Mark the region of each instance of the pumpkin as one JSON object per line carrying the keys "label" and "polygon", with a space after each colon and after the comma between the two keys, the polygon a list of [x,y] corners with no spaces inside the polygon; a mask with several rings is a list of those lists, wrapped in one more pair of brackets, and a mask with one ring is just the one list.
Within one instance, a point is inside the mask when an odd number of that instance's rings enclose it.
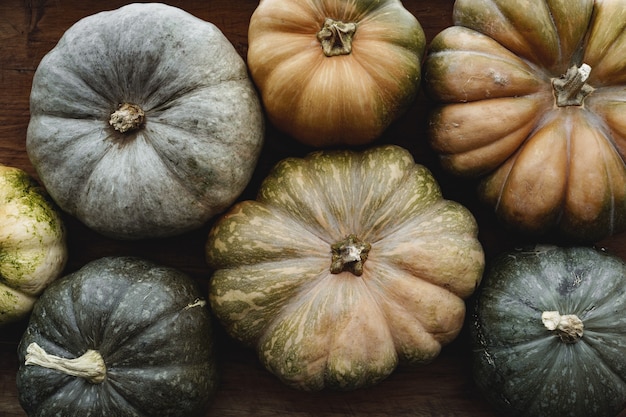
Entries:
{"label": "pumpkin", "polygon": [[68,29],[57,44],[41,61],[34,76],[30,99],[31,117],[28,127],[26,148],[31,161],[47,190],[61,208],[101,234],[118,239],[137,239],[177,235],[199,227],[232,204],[249,182],[260,152],[264,135],[264,120],[259,101],[243,60],[229,41],[214,25],[175,7],[152,3],[130,5],[84,17]]}
{"label": "pumpkin", "polygon": [[346,150],[318,150],[302,158],[291,157],[279,161],[262,183],[257,199],[239,202],[211,227],[206,246],[207,261],[214,272],[209,283],[209,299],[213,311],[229,335],[257,352],[262,364],[287,386],[306,391],[325,389],[350,390],[373,385],[388,376],[400,363],[414,365],[429,363],[437,357],[443,347],[457,336],[463,324],[465,309],[464,299],[472,293],[480,280],[484,263],[484,254],[477,237],[477,226],[471,213],[461,204],[443,198],[437,183],[427,168],[415,163],[410,153],[401,147],[389,145],[358,152]]}
{"label": "pumpkin", "polygon": [[516,230],[535,237],[555,234],[575,242],[593,242],[626,229],[626,168],[624,164],[626,129],[622,115],[625,109],[626,68],[622,58],[626,52],[626,3],[619,1],[574,0],[570,1],[520,0],[460,0],[455,2],[453,14],[454,25],[443,30],[432,41],[424,65],[424,88],[439,105],[430,118],[429,128],[432,147],[440,154],[443,166],[457,174],[481,179],[477,193],[505,224]]}
{"label": "pumpkin", "polygon": [[59,211],[39,184],[28,174],[19,168],[0,165],[0,249],[0,326],[26,318],[30,312],[36,299],[51,282],[60,276],[65,266],[68,256],[65,227]]}
{"label": "pumpkin", "polygon": [[211,329],[211,317],[201,293],[193,280],[183,272],[135,257],[105,257],[93,261],[49,286],[37,302],[18,348],[19,367],[17,377],[19,401],[29,416],[184,416],[203,416],[216,388],[217,376]]}
{"label": "pumpkin", "polygon": [[318,0],[295,1],[287,0],[261,0],[251,17],[249,26],[247,62],[252,77],[260,93],[267,116],[274,126],[304,144],[315,147],[365,144],[373,141],[383,133],[391,123],[405,113],[416,97],[420,84],[422,59],[425,49],[425,35],[417,19],[397,0],[358,0],[354,1]]}
{"label": "pumpkin", "polygon": [[626,285],[626,265],[622,259],[594,248],[544,246],[540,245],[529,249],[510,251],[496,258],[489,266],[478,293],[470,324],[473,353],[473,372],[475,381],[483,394],[504,415],[514,417],[528,416],[563,417],[615,417],[626,405]]}

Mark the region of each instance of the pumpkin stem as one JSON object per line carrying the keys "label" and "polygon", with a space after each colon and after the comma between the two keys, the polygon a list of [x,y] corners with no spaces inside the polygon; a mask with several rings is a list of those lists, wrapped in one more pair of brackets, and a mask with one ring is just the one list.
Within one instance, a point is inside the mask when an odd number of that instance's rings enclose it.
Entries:
{"label": "pumpkin stem", "polygon": [[129,131],[135,130],[142,126],[145,120],[145,113],[138,105],[127,103],[125,103],[120,105],[116,111],[112,113],[110,118],[109,123],[116,130],[122,133]]}
{"label": "pumpkin stem", "polygon": [[60,371],[69,375],[83,378],[94,384],[100,383],[104,381],[106,377],[106,366],[100,353],[94,350],[87,350],[84,354],[77,358],[73,359],[64,358],[49,354],[42,348],[38,344],[33,342],[27,348],[27,354],[25,358],[25,365],[38,365],[43,367]]}
{"label": "pumpkin stem", "polygon": [[330,18],[326,18],[322,27],[317,34],[317,38],[321,45],[325,56],[329,57],[341,55],[347,55],[351,53],[352,49],[352,40],[356,31],[357,26],[356,23],[346,23],[336,20]]}
{"label": "pumpkin stem", "polygon": [[580,67],[574,66],[570,67],[566,73],[559,78],[554,78],[552,81],[553,89],[555,96],[557,106],[561,107],[572,106],[581,106],[585,97],[595,89],[586,83],[591,71],[591,67],[583,63]]}
{"label": "pumpkin stem", "polygon": [[370,244],[361,240],[352,233],[343,240],[331,245],[332,259],[330,268],[330,272],[334,274],[338,274],[344,271],[348,271],[357,276],[363,275],[363,266],[368,256],[371,246]]}
{"label": "pumpkin stem", "polygon": [[576,343],[583,335],[583,323],[578,316],[572,314],[570,315],[565,315],[561,316],[558,311],[547,311],[542,313],[542,322],[547,329],[555,332],[562,342],[567,343]]}

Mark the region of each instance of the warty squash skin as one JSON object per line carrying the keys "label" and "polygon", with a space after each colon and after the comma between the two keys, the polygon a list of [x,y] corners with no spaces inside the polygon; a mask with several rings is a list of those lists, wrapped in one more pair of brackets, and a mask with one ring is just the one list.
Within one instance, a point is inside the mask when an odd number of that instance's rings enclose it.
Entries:
{"label": "warty squash skin", "polygon": [[477,226],[471,213],[459,203],[443,199],[436,181],[424,166],[415,163],[410,153],[403,148],[389,145],[363,151],[317,151],[303,158],[287,158],[278,163],[264,181],[256,199],[239,202],[212,227],[206,245],[207,262],[214,271],[209,286],[209,298],[212,310],[231,336],[256,350],[263,365],[286,384],[300,390],[314,391],[323,389],[350,390],[373,385],[385,378],[401,363],[416,365],[430,362],[437,357],[442,347],[454,339],[462,328],[465,312],[464,299],[473,293],[483,273],[484,255],[477,237]]}
{"label": "warty squash skin", "polygon": [[18,347],[17,389],[20,403],[30,417],[62,416],[67,417],[105,416],[124,417],[203,417],[215,391],[218,380],[213,344],[210,314],[201,293],[193,280],[182,272],[135,257],[106,257],[92,261],[77,271],[54,282],[37,301],[26,330]]}
{"label": "warty squash skin", "polygon": [[65,226],[59,210],[39,184],[23,170],[13,167],[0,165],[0,326],[26,318],[30,312],[37,298],[51,282],[60,276],[65,266],[68,255]]}
{"label": "warty squash skin", "polygon": [[276,127],[302,143],[316,147],[365,144],[373,141],[413,103],[420,85],[422,60],[425,50],[425,34],[417,19],[397,0],[261,0],[249,21],[247,62],[252,77],[259,90],[267,116]]}
{"label": "warty squash skin", "polygon": [[480,390],[491,404],[507,417],[616,417],[626,406],[626,265],[623,260],[605,252],[587,247],[540,246],[507,252],[491,261],[477,295],[470,322],[470,331],[473,350],[473,376]]}
{"label": "warty squash skin", "polygon": [[514,229],[535,236],[552,233],[577,242],[593,242],[626,229],[626,166],[624,162],[626,147],[626,126],[623,122],[626,76],[623,57],[626,53],[626,3],[622,1],[460,0],[454,4],[454,25],[442,31],[432,40],[424,66],[424,88],[441,106],[433,112],[430,122],[430,135],[433,148],[440,154],[443,165],[453,173],[482,179],[478,193],[504,223]]}
{"label": "warty squash skin", "polygon": [[57,44],[40,62],[34,77],[30,100],[31,119],[28,127],[26,148],[30,159],[47,190],[60,207],[100,233],[118,239],[140,239],[176,235],[199,227],[232,204],[246,186],[256,165],[264,137],[264,120],[259,100],[242,58],[217,27],[175,7],[154,3],[130,5],[86,17],[69,28]]}

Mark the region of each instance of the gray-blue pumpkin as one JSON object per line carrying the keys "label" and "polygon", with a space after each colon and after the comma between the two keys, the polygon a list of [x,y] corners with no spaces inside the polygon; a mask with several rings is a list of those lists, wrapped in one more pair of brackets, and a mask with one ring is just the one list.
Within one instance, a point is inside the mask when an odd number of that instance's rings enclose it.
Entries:
{"label": "gray-blue pumpkin", "polygon": [[136,239],[176,235],[200,227],[216,214],[226,209],[240,194],[250,180],[260,153],[264,135],[264,121],[258,97],[248,76],[246,64],[231,43],[216,26],[175,7],[154,3],[129,5],[83,18],[67,30],[58,43],[41,61],[34,76],[30,99],[31,120],[28,127],[26,148],[30,159],[48,192],[61,208],[101,234],[121,239]]}

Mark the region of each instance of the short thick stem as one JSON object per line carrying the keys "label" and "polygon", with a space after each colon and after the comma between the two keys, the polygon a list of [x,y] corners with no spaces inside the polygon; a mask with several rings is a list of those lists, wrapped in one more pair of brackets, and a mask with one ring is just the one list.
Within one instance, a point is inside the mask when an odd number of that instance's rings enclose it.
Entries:
{"label": "short thick stem", "polygon": [[546,311],[542,313],[542,322],[547,329],[555,333],[555,335],[559,337],[562,342],[567,343],[575,343],[582,338],[584,326],[582,320],[577,316],[572,314],[568,315],[560,315],[558,311]]}
{"label": "short thick stem", "polygon": [[566,73],[559,78],[553,78],[552,83],[556,105],[560,107],[573,106],[581,106],[586,96],[595,89],[586,83],[591,71],[591,67],[587,64],[583,64],[579,67],[575,66],[570,67]]}
{"label": "short thick stem", "polygon": [[329,18],[327,18],[319,32],[317,34],[317,38],[321,45],[324,54],[328,57],[351,54],[352,49],[352,43],[357,27],[357,23],[346,23]]}
{"label": "short thick stem", "polygon": [[114,129],[122,133],[124,133],[138,129],[144,124],[145,118],[145,113],[137,104],[124,103],[114,112],[111,115],[109,123]]}
{"label": "short thick stem", "polygon": [[369,243],[362,241],[352,233],[343,240],[331,245],[332,258],[330,272],[334,274],[338,274],[342,272],[347,271],[359,276],[363,274],[363,267],[371,247]]}
{"label": "short thick stem", "polygon": [[94,350],[87,350],[84,354],[77,358],[72,359],[64,358],[49,354],[36,343],[31,343],[27,348],[27,354],[25,358],[25,365],[36,365],[59,371],[72,376],[84,378],[91,383],[95,384],[103,382],[106,378],[106,366],[100,353]]}

